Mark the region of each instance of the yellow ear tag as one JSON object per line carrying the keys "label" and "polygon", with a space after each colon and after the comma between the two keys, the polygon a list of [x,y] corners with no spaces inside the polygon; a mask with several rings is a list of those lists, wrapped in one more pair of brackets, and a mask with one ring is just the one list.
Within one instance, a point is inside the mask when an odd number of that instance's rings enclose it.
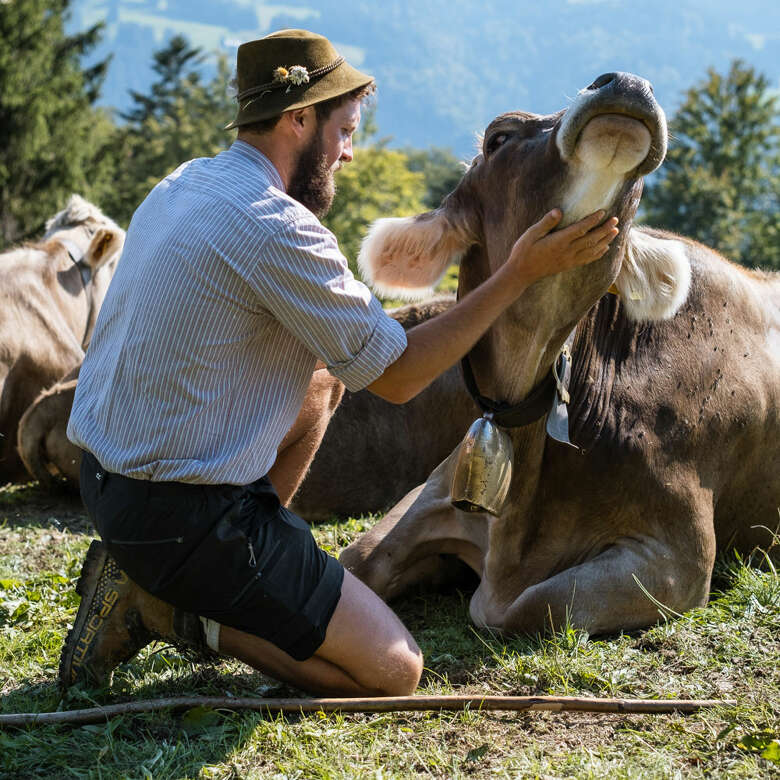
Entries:
{"label": "yellow ear tag", "polygon": [[619,297],[619,292],[615,284],[612,284],[608,290],[607,293],[615,295]]}

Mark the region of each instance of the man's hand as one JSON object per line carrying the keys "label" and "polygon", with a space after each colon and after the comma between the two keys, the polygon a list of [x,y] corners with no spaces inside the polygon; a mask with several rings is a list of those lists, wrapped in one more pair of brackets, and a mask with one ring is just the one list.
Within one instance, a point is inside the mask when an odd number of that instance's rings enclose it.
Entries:
{"label": "man's hand", "polygon": [[563,217],[560,209],[553,209],[538,222],[528,228],[514,244],[507,262],[513,269],[521,282],[528,286],[540,278],[592,262],[602,256],[608,251],[611,241],[618,235],[617,218],[613,217],[602,223],[605,212],[600,210],[561,230],[550,233]]}
{"label": "man's hand", "polygon": [[523,291],[539,278],[592,262],[603,255],[618,232],[616,219],[612,218],[601,224],[605,214],[599,211],[562,230],[551,233],[562,217],[560,210],[555,209],[526,231],[514,245],[506,263],[448,311],[407,331],[407,350],[367,388],[383,398],[395,403],[403,403],[418,393],[437,376],[466,354],[501,313],[516,301]]}

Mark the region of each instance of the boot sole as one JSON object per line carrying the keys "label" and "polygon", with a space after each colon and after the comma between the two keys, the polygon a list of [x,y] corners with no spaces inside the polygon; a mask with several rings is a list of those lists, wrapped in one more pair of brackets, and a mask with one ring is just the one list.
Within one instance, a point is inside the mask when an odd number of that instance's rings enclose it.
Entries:
{"label": "boot sole", "polygon": [[93,540],[88,550],[76,587],[76,591],[81,597],[81,602],[73,626],[69,631],[65,640],[60,660],[59,671],[59,678],[62,689],[66,690],[74,682],[71,678],[73,656],[77,646],[78,638],[84,629],[84,625],[91,611],[100,576],[104,568],[108,553],[103,544],[97,540]]}

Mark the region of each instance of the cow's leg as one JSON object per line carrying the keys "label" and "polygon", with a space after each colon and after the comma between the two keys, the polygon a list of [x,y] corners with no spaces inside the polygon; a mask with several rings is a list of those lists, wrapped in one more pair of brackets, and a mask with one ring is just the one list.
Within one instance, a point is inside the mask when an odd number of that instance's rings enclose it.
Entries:
{"label": "cow's leg", "polygon": [[[511,605],[505,615],[502,630],[510,634],[524,633],[533,634],[559,629],[567,623],[593,634],[609,633],[645,627],[657,622],[667,607],[670,614],[680,613],[707,602],[715,551],[714,534],[696,549],[640,537],[620,539],[612,546],[592,559],[562,572],[525,590]],[[479,611],[480,594],[475,594],[477,609],[472,609],[472,614]]]}
{"label": "cow's leg", "polygon": [[452,565],[452,556],[457,557],[480,575],[489,532],[485,515],[464,513],[453,508],[450,502],[451,475],[457,451],[435,469],[426,483],[407,494],[381,521],[342,552],[340,562],[383,598],[388,599],[398,595],[412,585],[444,582],[458,569]]}
{"label": "cow's leg", "polygon": [[295,422],[284,438],[278,450],[277,458],[269,473],[269,479],[276,490],[282,504],[287,506],[303,480],[319,447],[331,418],[343,395],[344,385],[324,369],[319,369],[314,372],[300,412]]}

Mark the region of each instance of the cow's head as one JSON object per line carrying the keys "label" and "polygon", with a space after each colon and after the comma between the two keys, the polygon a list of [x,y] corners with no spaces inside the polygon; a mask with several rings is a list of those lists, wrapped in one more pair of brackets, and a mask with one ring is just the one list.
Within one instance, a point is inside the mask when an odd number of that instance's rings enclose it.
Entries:
{"label": "cow's head", "polygon": [[460,260],[459,292],[461,296],[479,284],[505,262],[518,236],[554,206],[564,210],[563,226],[601,208],[620,219],[621,232],[608,253],[593,264],[537,281],[502,317],[472,356],[482,391],[508,401],[520,401],[547,371],[568,331],[615,282],[629,315],[638,320],[671,317],[687,295],[691,269],[680,244],[669,240],[662,249],[648,236],[629,229],[642,191],[642,177],[659,166],[665,157],[667,138],[666,120],[648,82],[627,73],[605,74],[581,91],[567,110],[548,116],[514,112],[498,116],[485,130],[481,154],[475,158],[456,190],[434,211],[413,218],[381,220],[373,226],[364,243],[359,261],[364,275],[379,292],[408,297],[425,296],[453,261]]}
{"label": "cow's head", "polygon": [[43,246],[57,244],[70,255],[80,274],[80,280],[73,265],[66,266],[66,270],[59,273],[61,285],[74,295],[87,291],[89,321],[86,329],[90,332],[113,275],[124,244],[125,232],[112,220],[104,215],[97,206],[74,194],[70,198],[64,209],[47,221]]}
{"label": "cow's head", "polygon": [[81,262],[91,270],[93,277],[100,268],[108,264],[115,265],[124,243],[125,233],[115,222],[103,214],[98,207],[78,195],[74,194],[70,198],[65,208],[46,222],[46,230],[43,241],[64,239],[76,247],[81,255]]}

